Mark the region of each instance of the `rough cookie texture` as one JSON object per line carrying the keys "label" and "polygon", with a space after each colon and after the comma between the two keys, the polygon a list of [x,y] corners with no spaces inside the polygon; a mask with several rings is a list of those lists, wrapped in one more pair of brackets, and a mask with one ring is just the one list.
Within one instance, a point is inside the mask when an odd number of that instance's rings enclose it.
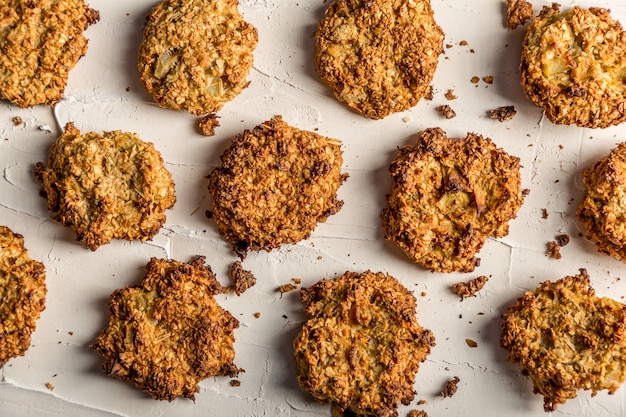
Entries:
{"label": "rough cookie texture", "polygon": [[220,306],[213,297],[221,291],[221,287],[209,267],[204,265],[204,257],[197,257],[188,263],[153,258],[147,265],[147,275],[139,286],[116,290],[111,296],[109,304],[111,314],[108,326],[97,338],[92,346],[104,359],[103,369],[108,375],[131,383],[156,399],[171,401],[178,397],[194,399],[198,382],[211,376],[236,376],[241,370],[234,365],[234,329],[238,327],[238,320]]}
{"label": "rough cookie texture", "polygon": [[471,133],[463,139],[447,138],[444,131],[438,128],[432,128],[418,133],[416,144],[401,147],[390,165],[389,172],[393,182],[391,192],[387,199],[387,207],[381,212],[385,238],[395,243],[416,263],[431,270],[443,272],[460,271],[471,272],[479,260],[474,257],[489,236],[502,237],[508,233],[508,221],[514,218],[523,201],[521,186],[519,158],[510,155],[496,146],[490,139]]}
{"label": "rough cookie texture", "polygon": [[174,185],[170,174],[165,167],[160,154],[151,143],[142,141],[136,134],[118,131],[106,132],[102,135],[92,132],[83,135],[71,122],[65,126],[64,132],[51,147],[47,164],[37,163],[34,173],[37,180],[41,182],[43,193],[46,197],[53,219],[74,229],[78,240],[93,251],[114,239],[140,240],[144,241],[152,238],[160,229],[166,219],[165,211],[173,206],[176,200]]}
{"label": "rough cookie texture", "polygon": [[507,9],[506,10],[506,26],[510,29],[514,29],[519,26],[524,24],[533,17],[534,10],[533,6],[529,1],[525,0],[506,0]]}
{"label": "rough cookie texture", "polygon": [[532,380],[534,393],[544,396],[544,408],[546,412],[553,411],[567,400],[576,397],[578,389],[591,390],[593,394],[606,389],[612,395],[626,378],[626,305],[608,298],[598,298],[595,294],[586,271],[582,269],[580,274],[563,278],[553,282],[545,281],[533,292],[527,292],[503,315],[501,345],[509,351],[509,359],[522,368],[524,374]]}
{"label": "rough cookie texture", "polygon": [[307,238],[318,223],[326,221],[327,217],[339,211],[343,203],[335,194],[348,175],[341,174],[342,154],[339,141],[289,126],[279,115],[272,119],[235,137],[231,145],[221,157],[222,166],[213,170],[209,176],[209,188],[213,201],[213,217],[221,233],[243,259],[248,250],[264,250],[269,251],[287,243],[295,243]]}
{"label": "rough cookie texture", "polygon": [[67,83],[69,73],[87,50],[87,40],[82,32],[90,25],[100,19],[97,11],[88,7],[83,0],[41,0],[37,1],[15,0],[4,0],[0,5],[0,98],[5,99],[22,108],[40,104],[52,105],[59,101]]}
{"label": "rough cookie texture", "polygon": [[24,246],[23,236],[13,233],[7,226],[0,226],[0,369],[11,358],[23,355],[30,346],[31,335],[35,330],[37,321],[45,307],[45,301],[47,290],[45,282],[45,269],[43,264],[30,258]]}
{"label": "rough cookie texture", "polygon": [[444,32],[435,22],[429,0],[337,0],[326,10],[326,17],[319,22],[316,37],[316,49],[315,64],[320,78],[331,87],[336,98],[361,114],[372,119],[380,119],[394,112],[404,111],[413,106],[430,91],[430,85],[436,69],[438,58],[443,51]]}
{"label": "rough cookie texture", "polygon": [[622,123],[626,118],[625,104],[626,86],[626,35],[620,23],[610,17],[608,10],[600,8],[584,9],[576,6],[565,12],[560,12],[560,6],[555,3],[551,7],[545,6],[529,26],[524,41],[520,68],[522,86],[527,97],[537,105],[544,108],[546,116],[555,124],[575,124],[582,127],[603,128]]}
{"label": "rough cookie texture", "polygon": [[584,227],[586,237],[595,243],[599,251],[626,262],[626,224],[624,220],[626,212],[626,143],[621,143],[605,158],[598,161],[591,167],[584,170],[583,181],[587,188],[586,193],[577,210],[577,216]]}
{"label": "rough cookie texture", "polygon": [[294,353],[298,368],[298,380],[303,390],[311,394],[320,403],[333,403],[335,408],[361,416],[397,416],[398,403],[409,404],[414,398],[414,382],[420,363],[425,360],[435,342],[432,332],[420,326],[415,316],[416,301],[414,296],[394,278],[384,273],[367,271],[362,273],[347,272],[340,277],[329,280],[322,280],[310,287],[301,289],[300,293],[307,319],[294,342]]}
{"label": "rough cookie texture", "polygon": [[186,110],[195,115],[200,115],[216,112],[248,86],[247,76],[253,65],[253,53],[258,41],[257,29],[244,20],[238,9],[238,0],[165,0],[152,9],[148,16],[141,45],[139,49],[138,67],[143,84],[161,107]]}

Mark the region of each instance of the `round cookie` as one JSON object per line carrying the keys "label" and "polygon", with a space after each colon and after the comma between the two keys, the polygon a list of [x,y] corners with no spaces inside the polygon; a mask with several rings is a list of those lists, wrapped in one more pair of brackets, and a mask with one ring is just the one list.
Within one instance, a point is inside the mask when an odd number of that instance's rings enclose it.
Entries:
{"label": "round cookie", "polygon": [[165,0],[152,9],[148,16],[138,57],[138,67],[142,81],[160,107],[183,109],[195,115],[200,115],[216,112],[248,86],[247,76],[253,65],[253,53],[258,41],[257,29],[243,19],[238,10],[238,0]]}
{"label": "round cookie", "polygon": [[231,145],[221,157],[222,166],[213,170],[209,176],[209,190],[213,199],[212,215],[221,233],[243,259],[248,250],[272,250],[283,244],[295,243],[308,238],[318,223],[326,221],[327,217],[339,211],[343,202],[337,199],[336,192],[348,176],[341,173],[342,155],[339,141],[293,127],[284,122],[279,115],[251,130],[247,130],[234,138]]}
{"label": "round cookie", "polygon": [[363,273],[346,272],[342,276],[329,280],[322,280],[310,287],[302,289],[300,293],[307,318],[294,342],[294,353],[298,368],[298,379],[300,386],[320,403],[331,403],[340,410],[362,416],[397,416],[398,403],[407,405],[415,398],[414,381],[420,365],[426,358],[435,342],[432,332],[420,326],[416,318],[416,301],[414,296],[394,278],[384,273],[367,271]]}
{"label": "round cookie", "polygon": [[509,359],[522,368],[523,374],[529,377],[533,385],[533,392],[544,397],[544,408],[546,412],[554,411],[559,405],[576,396],[579,389],[591,390],[593,394],[606,389],[610,394],[614,393],[626,378],[626,305],[611,299],[597,297],[590,283],[590,278],[582,268],[579,275],[562,278],[554,282],[545,281],[534,292],[527,291],[503,316],[501,345],[509,351]]}
{"label": "round cookie", "polygon": [[546,116],[555,124],[574,124],[581,127],[604,128],[621,123],[626,119],[625,103],[626,99],[626,35],[620,23],[611,17],[608,10],[600,8],[585,9],[577,6],[561,13],[559,4],[554,3],[551,7],[545,6],[528,28],[523,44],[521,63],[521,82],[526,96],[537,105],[544,108]]}
{"label": "round cookie", "polygon": [[391,193],[387,197],[387,206],[381,214],[385,238],[399,246],[409,258],[418,264],[433,271],[447,272],[458,271],[471,272],[479,261],[475,256],[489,236],[502,237],[508,233],[508,221],[514,218],[523,201],[521,186],[519,159],[496,147],[490,139],[471,133],[462,139],[447,138],[444,131],[438,128],[432,128],[418,133],[415,145],[402,146],[390,165],[389,172],[393,182]]}
{"label": "round cookie", "polygon": [[151,143],[142,141],[136,134],[118,131],[106,132],[102,135],[92,132],[83,135],[71,122],[64,127],[64,132],[51,147],[47,164],[37,163],[34,173],[46,197],[53,219],[74,229],[77,235],[77,240],[84,243],[89,249],[94,250],[114,239],[139,240],[148,240],[158,233],[166,218],[165,211],[173,206],[176,200],[174,184],[170,174],[164,165],[160,154]]}
{"label": "round cookie", "polygon": [[147,273],[140,285],[116,290],[109,300],[110,314],[109,324],[96,339],[92,347],[104,358],[103,368],[106,374],[128,382],[151,395],[154,399],[171,401],[179,397],[193,399],[198,389],[198,382],[212,376],[236,376],[241,370],[234,365],[234,329],[239,326],[238,320],[220,306],[214,298],[222,289],[209,267],[204,265],[204,257],[197,257],[188,263],[152,258],[146,267]]}
{"label": "round cookie", "polygon": [[584,227],[586,237],[595,243],[600,252],[613,256],[619,260],[626,261],[626,225],[623,220],[626,213],[626,168],[626,143],[621,143],[605,158],[598,161],[591,167],[584,170],[583,177],[583,182],[587,188],[585,195],[577,210],[577,216]]}
{"label": "round cookie", "polygon": [[439,56],[442,52],[444,33],[435,22],[429,0],[337,0],[330,5],[326,12],[326,17],[320,20],[316,34],[316,47],[315,64],[319,76],[333,91],[336,98],[364,116],[373,119],[380,119],[392,113],[406,110],[412,107],[429,92]]}
{"label": "round cookie", "polygon": [[45,301],[47,290],[45,282],[45,269],[43,264],[30,258],[24,246],[24,240],[22,236],[12,232],[7,226],[0,226],[0,369],[11,358],[23,355],[30,346],[31,335],[35,330],[37,321],[45,307]]}
{"label": "round cookie", "polygon": [[5,99],[22,108],[40,104],[52,105],[59,101],[67,83],[69,73],[87,50],[87,40],[82,33],[86,28],[99,20],[99,13],[85,4],[84,0],[42,0],[38,1],[4,0],[0,6],[0,19],[2,26],[0,33],[0,99]]}

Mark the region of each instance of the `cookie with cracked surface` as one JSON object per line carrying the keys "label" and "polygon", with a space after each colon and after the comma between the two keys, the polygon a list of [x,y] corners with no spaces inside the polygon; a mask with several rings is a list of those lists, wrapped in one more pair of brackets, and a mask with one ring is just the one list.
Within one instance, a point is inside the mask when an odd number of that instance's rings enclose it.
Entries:
{"label": "cookie with cracked surface", "polygon": [[464,139],[447,138],[443,129],[433,128],[418,133],[415,145],[402,146],[390,165],[389,172],[392,179],[391,193],[387,197],[387,206],[381,214],[385,238],[400,247],[412,261],[433,271],[446,272],[458,271],[471,272],[479,261],[475,256],[489,236],[500,237],[508,235],[508,221],[514,218],[523,201],[519,158],[510,155],[495,145],[490,139],[469,132]]}
{"label": "cookie with cracked surface", "polygon": [[234,138],[231,145],[221,156],[222,165],[212,171],[209,177],[209,190],[213,199],[213,217],[221,233],[242,259],[249,250],[257,251],[262,250],[269,251],[283,244],[292,244],[308,238],[318,223],[323,222],[331,215],[339,211],[343,202],[337,198],[337,191],[348,175],[341,173],[342,157],[341,144],[338,140],[329,138],[288,125],[279,115],[251,130],[247,130]]}
{"label": "cookie with cracked surface", "polygon": [[544,396],[544,408],[546,412],[554,411],[558,406],[575,397],[578,390],[591,390],[593,394],[606,389],[612,395],[626,379],[626,305],[611,299],[597,297],[590,283],[590,277],[582,268],[579,275],[562,278],[554,282],[546,281],[533,291],[526,292],[503,316],[501,326],[502,330],[501,345],[509,351],[509,359],[522,368],[523,374],[528,376],[532,382],[534,393]]}
{"label": "cookie with cracked surface", "polygon": [[528,28],[524,40],[520,67],[523,90],[528,98],[543,109],[549,120],[556,124],[574,124],[581,127],[604,128],[622,123],[626,118],[626,35],[620,23],[611,17],[608,10],[594,7],[587,9],[576,6],[566,11],[560,11],[560,4],[554,3],[551,7],[545,6]]}
{"label": "cookie with cracked surface", "polygon": [[316,47],[315,64],[319,76],[333,91],[336,98],[364,116],[373,119],[381,119],[392,113],[406,110],[414,106],[429,92],[439,56],[443,50],[444,33],[435,21],[429,0],[337,0],[328,7],[325,18],[319,21],[316,36]]}
{"label": "cookie with cracked surface", "polygon": [[38,162],[33,173],[40,183],[53,219],[74,229],[77,235],[77,240],[84,243],[89,249],[94,250],[114,239],[139,240],[148,240],[158,233],[166,219],[165,211],[173,206],[176,200],[174,184],[169,172],[165,167],[161,156],[152,143],[142,141],[136,134],[119,131],[105,132],[101,134],[93,132],[83,134],[71,123],[67,123],[63,133],[50,148],[47,164]]}
{"label": "cookie with cracked surface", "polygon": [[298,368],[298,379],[300,386],[320,403],[332,403],[334,408],[361,416],[396,416],[399,403],[407,405],[415,398],[414,381],[420,365],[426,358],[435,344],[435,338],[431,331],[420,327],[416,317],[416,300],[412,293],[394,278],[384,273],[367,271],[358,273],[348,271],[339,277],[322,281],[300,291],[307,318],[294,342],[294,353]]}
{"label": "cookie with cracked surface", "polygon": [[69,74],[79,60],[87,51],[88,42],[83,33],[88,26],[99,20],[99,12],[89,8],[83,0],[44,0],[40,1],[6,0],[0,6],[0,81],[0,99],[5,99],[22,108],[43,104],[53,105],[59,101],[67,83]]}
{"label": "cookie with cracked surface", "polygon": [[596,244],[598,251],[612,256],[622,261],[626,261],[626,225],[623,220],[626,213],[626,168],[626,143],[621,143],[604,158],[598,161],[591,167],[584,170],[583,175],[583,182],[587,189],[583,199],[579,205],[576,213],[579,220],[584,227],[586,237]]}
{"label": "cookie with cracked surface", "polygon": [[148,16],[138,56],[138,71],[147,90],[160,107],[185,110],[197,116],[216,112],[227,102],[235,98],[248,85],[247,76],[253,65],[253,53],[259,39],[256,28],[244,20],[238,9],[238,0],[165,0],[152,9]]}
{"label": "cookie with cracked surface", "polygon": [[154,399],[171,401],[179,397],[192,399],[199,390],[197,385],[200,381],[212,376],[236,376],[241,370],[234,365],[234,331],[239,325],[238,320],[220,306],[213,297],[221,292],[222,288],[210,268],[204,264],[204,257],[197,257],[188,263],[170,260],[152,258],[146,267],[147,274],[139,286],[119,289],[112,293],[109,303],[110,317],[108,325],[99,335],[92,346],[104,359],[103,368],[106,374],[130,383],[151,395]]}
{"label": "cookie with cracked surface", "polygon": [[24,245],[24,240],[22,236],[13,232],[6,226],[0,226],[0,369],[11,358],[24,355],[30,345],[31,335],[35,330],[37,321],[45,307],[45,302],[47,290],[45,282],[45,268],[42,263],[31,259]]}

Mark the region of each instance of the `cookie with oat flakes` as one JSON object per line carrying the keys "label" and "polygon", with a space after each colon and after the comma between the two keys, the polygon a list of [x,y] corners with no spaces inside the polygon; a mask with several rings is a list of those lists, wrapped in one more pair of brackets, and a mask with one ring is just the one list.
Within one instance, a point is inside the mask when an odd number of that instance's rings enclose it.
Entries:
{"label": "cookie with oat flakes", "polygon": [[217,112],[227,102],[235,98],[248,85],[247,76],[253,65],[253,53],[259,39],[256,28],[244,20],[238,9],[238,0],[164,0],[153,8],[148,16],[138,56],[138,69],[144,85],[160,107],[185,110],[197,116]]}
{"label": "cookie with oat flakes", "polygon": [[53,105],[59,101],[67,83],[69,74],[81,57],[86,54],[88,41],[83,34],[87,27],[99,20],[99,12],[88,7],[84,0],[42,0],[38,1],[4,0],[0,6],[0,99],[5,99],[22,108],[43,104]]}

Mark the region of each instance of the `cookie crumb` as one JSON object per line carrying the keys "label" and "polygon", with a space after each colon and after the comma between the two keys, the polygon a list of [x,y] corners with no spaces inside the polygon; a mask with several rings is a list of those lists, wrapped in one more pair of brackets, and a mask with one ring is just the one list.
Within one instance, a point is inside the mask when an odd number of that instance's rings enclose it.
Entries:
{"label": "cookie crumb", "polygon": [[512,120],[516,116],[517,112],[514,106],[505,106],[495,109],[487,111],[487,114],[489,118],[502,122]]}
{"label": "cookie crumb", "polygon": [[230,381],[230,385],[233,387],[237,387],[241,386],[241,381],[237,379],[234,379]]}
{"label": "cookie crumb", "polygon": [[493,84],[494,78],[492,75],[488,75],[488,76],[483,77],[483,81],[488,84]]}
{"label": "cookie crumb", "polygon": [[514,29],[519,26],[524,24],[533,17],[534,11],[532,4],[526,0],[507,0],[506,19],[506,27],[510,29]]}
{"label": "cookie crumb", "polygon": [[478,76],[473,76],[470,81],[474,84],[475,84],[479,83],[480,79]]}
{"label": "cookie crumb", "polygon": [[240,261],[236,261],[231,265],[229,270],[231,282],[233,283],[232,287],[231,287],[226,290],[234,290],[235,294],[239,296],[251,287],[256,284],[256,278],[250,271],[244,270]]}
{"label": "cookie crumb", "polygon": [[412,410],[407,413],[407,417],[428,417],[428,415],[426,411],[422,410]]}
{"label": "cookie crumb", "polygon": [[52,391],[56,388],[55,387],[52,383],[48,382],[47,381],[45,385],[48,390]]}
{"label": "cookie crumb", "polygon": [[215,136],[215,128],[220,126],[219,120],[216,120],[220,117],[215,114],[217,113],[210,113],[200,119],[198,126],[201,132],[205,136]]}
{"label": "cookie crumb", "polygon": [[23,124],[23,119],[19,116],[14,116],[12,119],[14,126],[19,126]]}
{"label": "cookie crumb", "polygon": [[441,394],[443,398],[451,397],[457,392],[458,386],[458,382],[461,380],[456,376],[451,380],[449,380],[446,384],[444,389]]}
{"label": "cookie crumb", "polygon": [[461,282],[455,283],[452,287],[455,293],[461,297],[461,300],[468,297],[474,297],[477,292],[481,290],[488,281],[488,277],[484,276],[480,276],[476,278],[466,282]]}
{"label": "cookie crumb", "polygon": [[466,339],[466,344],[471,348],[476,348],[478,346],[477,342],[476,342],[472,339],[468,339],[470,338]]}
{"label": "cookie crumb", "polygon": [[560,252],[560,245],[555,241],[549,241],[547,245],[546,255],[553,259],[557,259],[557,260],[562,258],[562,256]]}
{"label": "cookie crumb", "polygon": [[458,98],[459,97],[455,95],[453,90],[451,89],[450,89],[446,92],[445,97],[449,100],[454,100]]}
{"label": "cookie crumb", "polygon": [[257,312],[253,314],[254,317],[258,319],[259,318],[261,317],[261,313],[259,312]]}
{"label": "cookie crumb", "polygon": [[461,40],[459,43],[459,45],[463,46],[467,46],[468,44],[469,43],[465,40]]}
{"label": "cookie crumb", "polygon": [[546,208],[543,208],[542,211],[542,217],[543,219],[547,219],[548,217],[548,212]]}
{"label": "cookie crumb", "polygon": [[447,119],[450,119],[456,117],[456,112],[448,105],[441,105],[436,108],[436,109],[441,115]]}
{"label": "cookie crumb", "polygon": [[561,234],[556,236],[556,243],[561,247],[565,246],[570,242],[570,238],[569,235],[565,234]]}
{"label": "cookie crumb", "polygon": [[297,288],[297,286],[291,283],[289,283],[287,284],[281,285],[278,290],[282,294],[292,291],[296,290]]}

